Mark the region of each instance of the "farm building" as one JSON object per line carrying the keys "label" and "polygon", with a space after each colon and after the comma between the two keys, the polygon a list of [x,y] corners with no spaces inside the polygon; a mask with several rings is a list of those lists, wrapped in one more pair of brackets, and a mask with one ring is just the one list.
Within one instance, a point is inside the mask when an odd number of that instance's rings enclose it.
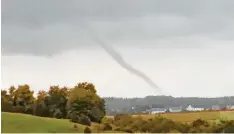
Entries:
{"label": "farm building", "polygon": [[163,108],[152,108],[145,111],[148,113],[154,114],[158,113],[162,113],[166,112],[167,109]]}
{"label": "farm building", "polygon": [[168,111],[173,112],[181,112],[182,111],[182,107],[172,107],[168,109],[170,110]]}
{"label": "farm building", "polygon": [[203,108],[198,106],[194,106],[190,105],[185,109],[188,111],[203,111],[205,109]]}
{"label": "farm building", "polygon": [[212,110],[220,110],[222,108],[218,105],[213,105],[212,108]]}
{"label": "farm building", "polygon": [[231,110],[234,109],[234,105],[227,105],[226,108],[227,109]]}

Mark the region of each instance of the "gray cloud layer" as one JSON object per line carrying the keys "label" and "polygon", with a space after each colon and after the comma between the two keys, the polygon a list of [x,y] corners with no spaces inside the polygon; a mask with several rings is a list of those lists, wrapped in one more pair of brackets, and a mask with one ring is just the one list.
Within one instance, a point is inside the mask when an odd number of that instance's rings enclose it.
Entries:
{"label": "gray cloud layer", "polygon": [[[184,0],[179,0],[175,1],[171,0],[120,0],[116,1],[104,0],[94,1],[96,0],[84,1],[70,0],[66,1],[62,0],[42,0],[38,1],[34,0],[2,0],[2,50],[3,54],[23,54],[46,55],[56,54],[74,48],[84,49],[89,46],[93,48],[94,44],[89,40],[88,36],[81,27],[80,22],[88,23],[93,26],[115,44],[124,45],[144,45],[162,47],[198,47],[196,43],[191,43],[200,40],[234,40],[234,17],[233,0],[198,0],[194,1]],[[161,45],[156,42],[160,40],[176,40],[171,44],[166,44]],[[186,41],[190,43],[181,44]],[[182,37],[182,39],[177,39]]]}

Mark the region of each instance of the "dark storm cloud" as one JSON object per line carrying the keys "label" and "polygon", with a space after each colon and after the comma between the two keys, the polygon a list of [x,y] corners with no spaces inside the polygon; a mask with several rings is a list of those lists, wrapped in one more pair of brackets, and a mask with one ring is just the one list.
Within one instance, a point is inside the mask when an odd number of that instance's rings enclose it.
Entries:
{"label": "dark storm cloud", "polygon": [[[78,47],[82,47],[90,45],[91,43],[79,23],[84,22],[92,24],[94,27],[105,35],[111,40],[121,42],[120,44],[125,45],[124,41],[129,40],[139,41],[160,39],[181,36],[196,36],[209,37],[226,40],[229,39],[233,40],[234,22],[234,8],[233,10],[234,1],[230,0],[198,0],[194,1],[186,0],[179,0],[175,1],[171,0],[120,0],[116,1],[104,0],[95,1],[95,0],[84,1],[70,0],[66,1],[62,0],[21,0],[2,0],[2,49],[3,54],[12,53],[19,53],[41,55],[46,55],[55,54],[60,52]],[[151,45],[150,43],[144,45]],[[173,45],[176,47],[176,43]]]}

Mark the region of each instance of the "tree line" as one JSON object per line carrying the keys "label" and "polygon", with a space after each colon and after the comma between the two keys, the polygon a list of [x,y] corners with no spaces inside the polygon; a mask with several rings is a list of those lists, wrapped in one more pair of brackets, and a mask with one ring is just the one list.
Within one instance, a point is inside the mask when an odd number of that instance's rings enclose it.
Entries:
{"label": "tree line", "polygon": [[30,86],[26,84],[17,86],[19,87],[11,86],[9,89],[1,91],[1,111],[5,112],[9,112],[29,114],[37,116],[46,117],[56,118],[61,119],[61,118],[66,119],[70,119],[70,121],[90,126],[91,122],[96,122],[100,123],[102,119],[105,115],[105,100],[98,95],[94,85],[91,83],[85,82],[81,82],[71,88],[56,86],[50,86],[48,91],[44,90],[40,90],[37,95],[37,97],[33,97],[34,91],[30,87]]}
{"label": "tree line", "polygon": [[119,110],[119,113],[131,113],[132,107],[134,107],[134,111],[139,112],[141,112],[151,108],[163,108],[178,107],[182,106],[182,108],[186,108],[189,105],[206,108],[210,108],[214,105],[218,104],[221,108],[226,106],[229,105],[234,105],[234,96],[218,97],[214,98],[190,97],[181,97],[163,96],[147,96],[143,98],[122,98],[110,97],[106,97],[104,98],[106,102],[106,111],[108,115],[115,115]]}

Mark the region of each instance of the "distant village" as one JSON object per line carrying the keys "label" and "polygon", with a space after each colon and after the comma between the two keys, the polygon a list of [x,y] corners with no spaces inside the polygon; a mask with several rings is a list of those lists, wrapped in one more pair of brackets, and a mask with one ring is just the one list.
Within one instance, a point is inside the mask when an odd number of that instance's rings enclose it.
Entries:
{"label": "distant village", "polygon": [[109,115],[115,115],[121,113],[127,113],[132,114],[145,113],[152,114],[156,113],[173,112],[195,111],[199,111],[220,110],[234,110],[234,96],[229,96],[213,98],[209,98],[189,97],[182,97],[162,96],[147,96],[143,98],[118,98],[110,97],[104,98],[106,103],[106,113]]}
{"label": "distant village", "polygon": [[[227,106],[219,105],[212,105],[211,107],[207,107],[194,105],[190,105],[186,106],[170,107],[162,107],[164,106],[158,107],[152,107],[145,110],[140,111],[135,108],[136,107],[131,107],[131,109],[126,111],[128,112],[126,113],[142,113],[155,114],[160,113],[173,112],[177,112],[194,111],[203,111],[207,110],[205,111],[214,110],[234,110],[234,105],[225,105]],[[118,109],[112,109],[111,111],[113,112],[120,113],[122,112]]]}
{"label": "distant village", "polygon": [[[188,105],[187,107],[183,107],[181,106],[177,107],[161,108],[151,108],[141,112],[146,113],[154,114],[158,113],[171,112],[176,112],[191,111],[196,111],[211,110],[234,110],[234,105],[221,106],[219,105],[213,105],[213,106],[208,108],[206,107],[197,106],[193,105]],[[131,108],[134,110],[134,107]]]}

